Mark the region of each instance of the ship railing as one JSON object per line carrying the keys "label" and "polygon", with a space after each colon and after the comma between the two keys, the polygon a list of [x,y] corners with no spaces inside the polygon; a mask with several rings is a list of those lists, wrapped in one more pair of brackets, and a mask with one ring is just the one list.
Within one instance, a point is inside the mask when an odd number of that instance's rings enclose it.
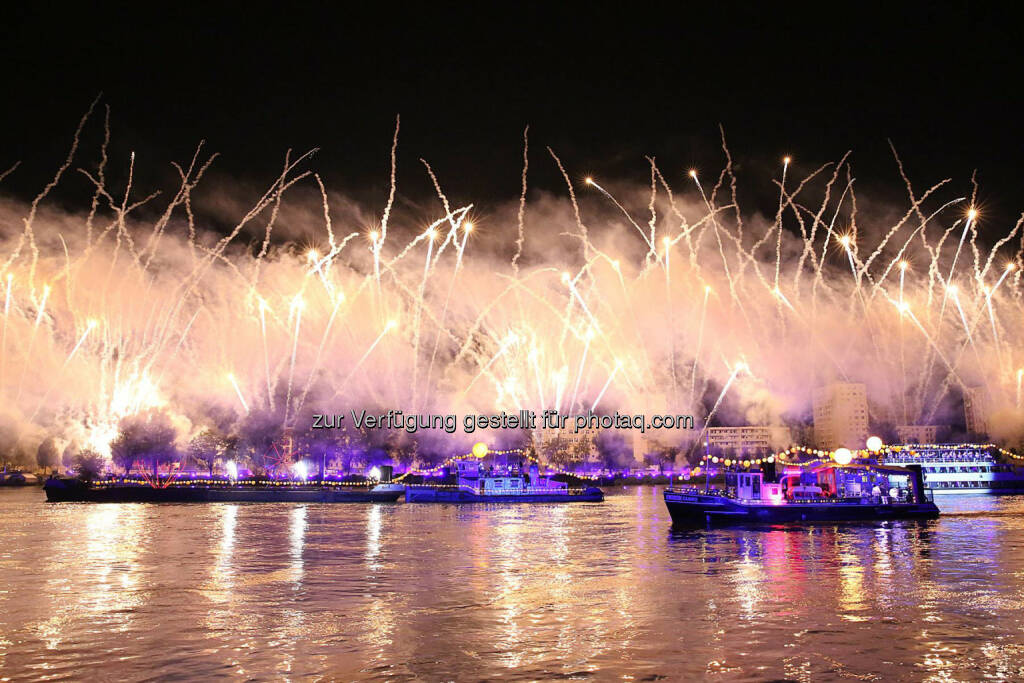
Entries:
{"label": "ship railing", "polygon": [[484,489],[470,485],[459,485],[460,489],[476,495],[489,496],[520,495],[524,494],[575,495],[581,495],[587,491],[584,489],[573,489],[553,487],[545,487],[541,486],[535,487],[530,486],[518,488]]}
{"label": "ship railing", "polygon": [[[906,499],[887,496],[875,496],[849,496],[841,497],[825,496],[789,499],[780,499],[779,503],[787,505],[830,504],[853,505],[885,505],[907,503]],[[771,499],[757,498],[738,498],[737,501],[744,504],[766,504],[772,502]]]}
{"label": "ship railing", "polygon": [[702,487],[694,487],[669,487],[665,490],[668,492],[689,495],[705,495],[719,497],[725,497],[732,498],[735,497],[728,494],[728,493],[719,489],[711,489],[707,491]]}

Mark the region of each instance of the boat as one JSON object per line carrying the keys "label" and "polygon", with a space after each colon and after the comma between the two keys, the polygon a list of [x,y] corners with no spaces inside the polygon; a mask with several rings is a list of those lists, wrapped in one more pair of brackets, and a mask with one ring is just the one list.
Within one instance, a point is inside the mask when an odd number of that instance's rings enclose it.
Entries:
{"label": "boat", "polygon": [[904,519],[930,519],[938,517],[939,511],[925,487],[920,467],[831,463],[809,466],[786,465],[777,478],[774,464],[764,463],[759,471],[727,471],[725,491],[711,490],[706,483],[703,491],[698,488],[669,488],[664,491],[664,498],[674,526],[874,521]]}
{"label": "boat", "polygon": [[62,478],[52,477],[43,484],[48,502],[147,503],[242,502],[360,503],[371,502],[396,502],[405,492],[404,485],[386,482],[375,485],[354,486],[331,482],[302,483],[298,482],[279,482],[241,483],[211,480],[198,483],[173,483],[166,485],[157,485],[120,480],[106,480],[86,482],[76,478]]}
{"label": "boat", "polygon": [[18,471],[0,471],[0,486],[28,486],[38,484],[35,475],[30,474],[26,475],[25,473]]}
{"label": "boat", "polygon": [[455,483],[430,485],[407,485],[405,491],[405,501],[409,503],[547,503],[600,502],[604,500],[604,492],[599,488],[591,486],[577,489],[569,488],[567,483],[541,477],[536,465],[531,468],[528,476],[516,468],[496,471],[492,470],[485,472],[477,459],[460,459],[455,461]]}
{"label": "boat", "polygon": [[1024,494],[1024,468],[1001,462],[996,455],[993,446],[961,444],[909,444],[901,446],[890,447],[883,457],[885,464],[905,466],[913,464],[921,467],[926,487],[931,489],[936,495],[963,494]]}

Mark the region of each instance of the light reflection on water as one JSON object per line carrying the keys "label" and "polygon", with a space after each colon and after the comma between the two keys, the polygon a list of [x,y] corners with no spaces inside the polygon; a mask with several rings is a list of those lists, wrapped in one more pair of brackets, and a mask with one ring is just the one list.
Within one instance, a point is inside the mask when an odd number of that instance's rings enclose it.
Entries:
{"label": "light reflection on water", "polygon": [[674,679],[719,675],[725,680],[854,678],[864,680],[1021,679],[1024,673],[1024,498],[958,497],[938,500],[946,515],[935,523],[671,531],[659,489],[634,488],[614,491],[604,504],[513,506],[353,505],[46,505],[39,489],[0,490],[0,675],[17,679],[82,678],[84,667],[98,666],[107,678],[175,677],[389,679],[441,679],[663,676]]}

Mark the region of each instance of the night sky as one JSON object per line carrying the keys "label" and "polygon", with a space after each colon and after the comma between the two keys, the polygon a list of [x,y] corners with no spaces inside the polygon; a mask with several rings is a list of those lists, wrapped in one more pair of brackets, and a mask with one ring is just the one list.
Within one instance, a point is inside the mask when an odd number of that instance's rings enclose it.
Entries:
{"label": "night sky", "polygon": [[654,155],[671,183],[682,186],[690,166],[716,171],[722,166],[717,124],[724,125],[742,183],[769,197],[781,156],[792,153],[797,175],[852,148],[859,190],[900,200],[902,189],[886,140],[892,138],[919,188],[950,176],[966,194],[971,171],[977,168],[988,227],[1003,235],[1024,206],[1020,190],[1021,24],[999,10],[962,4],[947,9],[903,8],[894,3],[870,10],[825,2],[797,15],[739,6],[716,10],[677,2],[672,12],[598,2],[563,11],[538,3],[450,8],[432,3],[414,11],[381,2],[378,8],[299,9],[282,3],[275,10],[162,7],[160,12],[139,7],[51,9],[38,2],[9,7],[0,35],[5,91],[0,166],[24,162],[0,191],[25,197],[38,190],[63,158],[76,121],[99,92],[112,108],[114,155],[140,154],[140,183],[156,186],[172,179],[169,161],[187,161],[200,138],[222,155],[215,173],[265,182],[277,171],[286,149],[322,148],[314,164],[331,187],[383,206],[395,114],[402,114],[398,185],[407,198],[432,193],[417,159],[429,159],[455,202],[496,202],[518,197],[523,127],[531,125],[531,186],[565,192],[543,146],[555,148],[572,174],[647,181],[646,155]]}

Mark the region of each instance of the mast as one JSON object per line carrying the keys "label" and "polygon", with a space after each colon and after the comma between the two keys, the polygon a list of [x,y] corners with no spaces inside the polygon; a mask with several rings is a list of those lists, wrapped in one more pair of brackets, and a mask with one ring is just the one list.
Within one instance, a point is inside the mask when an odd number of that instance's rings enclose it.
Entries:
{"label": "mast", "polygon": [[709,439],[705,441],[706,452],[704,460],[705,464],[705,494],[709,494],[710,460],[710,454]]}

